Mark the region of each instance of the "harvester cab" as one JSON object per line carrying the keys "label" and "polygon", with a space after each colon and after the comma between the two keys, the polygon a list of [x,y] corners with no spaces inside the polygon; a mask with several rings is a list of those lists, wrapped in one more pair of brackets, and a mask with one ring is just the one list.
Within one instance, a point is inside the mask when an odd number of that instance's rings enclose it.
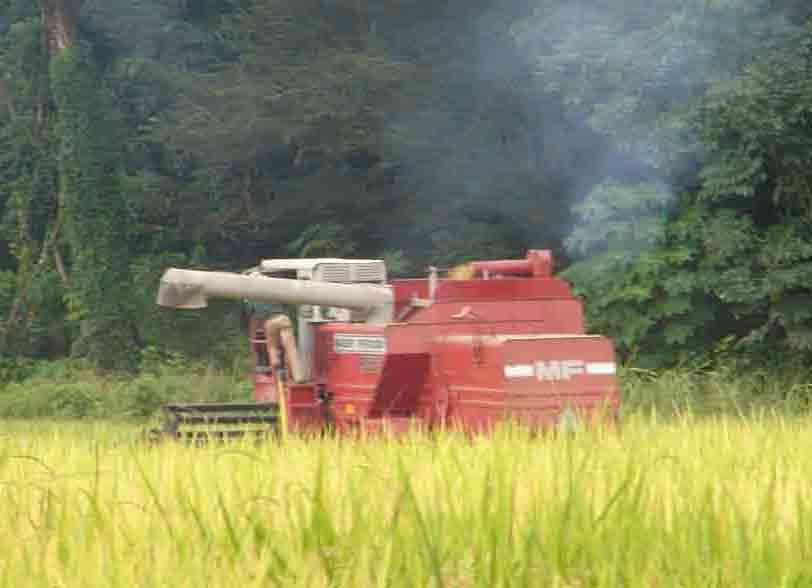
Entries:
{"label": "harvester cab", "polygon": [[295,323],[281,311],[253,317],[249,338],[254,359],[254,403],[202,404],[175,404],[166,407],[168,415],[162,433],[176,437],[241,436],[248,432],[322,431],[329,429],[344,432],[452,427],[481,432],[509,418],[535,429],[561,425],[576,418],[615,417],[619,403],[614,347],[605,337],[585,333],[582,306],[566,282],[552,275],[552,258],[548,251],[530,250],[525,259],[474,262],[446,271],[431,267],[427,277],[389,281],[383,260],[317,259],[270,259],[242,273],[214,272],[170,269],[163,275],[157,303],[172,308],[203,309],[211,297],[296,306]]}
{"label": "harvester cab", "polygon": [[[258,267],[246,271],[247,275],[292,279],[322,283],[343,284],[368,284],[385,286],[388,277],[384,260],[359,260],[335,258],[316,258],[314,259],[273,259],[263,260]],[[348,323],[365,321],[367,316],[366,309],[337,306],[330,304],[299,304],[296,308],[296,321],[295,332],[297,339],[296,353],[299,359],[298,366],[303,381],[310,378],[315,336],[314,325],[330,322]],[[270,354],[265,352],[269,342],[273,350],[274,340],[268,337],[268,331],[273,331],[262,326],[262,319],[254,321],[255,326],[259,323],[254,342],[254,352],[257,368],[262,371],[263,363]]]}

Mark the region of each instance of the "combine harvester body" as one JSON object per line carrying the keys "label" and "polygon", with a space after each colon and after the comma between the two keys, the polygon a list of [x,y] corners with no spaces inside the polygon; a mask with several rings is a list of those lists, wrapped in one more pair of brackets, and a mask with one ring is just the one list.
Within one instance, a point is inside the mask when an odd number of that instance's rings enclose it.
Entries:
{"label": "combine harvester body", "polygon": [[[330,259],[263,261],[257,269],[243,274],[169,269],[163,277],[157,303],[176,308],[203,308],[210,297],[259,300],[298,305],[296,335],[291,321],[281,314],[251,334],[251,350],[255,359],[255,404],[203,405],[172,405],[166,433],[181,436],[180,425],[191,422],[282,424],[284,430],[310,432],[332,429],[342,433],[405,430],[414,426],[430,429],[449,427],[482,433],[508,418],[534,429],[564,426],[572,420],[615,419],[620,401],[613,344],[607,337],[585,334],[583,308],[566,281],[553,276],[550,252],[531,250],[526,259],[474,262],[465,267],[465,275],[440,276],[433,268],[427,278],[387,281],[383,261]],[[237,430],[222,434],[242,434]]]}

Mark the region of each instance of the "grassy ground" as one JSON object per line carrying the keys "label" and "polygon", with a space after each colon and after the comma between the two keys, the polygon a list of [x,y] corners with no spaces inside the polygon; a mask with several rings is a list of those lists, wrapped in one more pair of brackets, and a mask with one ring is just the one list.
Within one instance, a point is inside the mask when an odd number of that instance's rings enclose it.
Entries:
{"label": "grassy ground", "polygon": [[454,436],[374,442],[294,439],[286,445],[241,445],[198,449],[172,445],[149,447],[136,443],[137,428],[106,423],[4,421],[0,427],[0,575],[2,586],[573,586],[805,586],[812,585],[812,419],[803,416],[693,417],[687,414],[664,421],[640,413],[627,416],[622,430],[587,431],[573,436],[530,439],[515,430],[471,442]]}
{"label": "grassy ground", "polygon": [[77,362],[40,362],[29,374],[0,383],[0,418],[25,419],[59,418],[82,419],[111,419],[121,421],[142,421],[159,412],[162,405],[171,402],[211,402],[246,401],[252,397],[253,392],[247,369],[242,366],[226,371],[206,365],[158,365],[135,374],[100,374]]}

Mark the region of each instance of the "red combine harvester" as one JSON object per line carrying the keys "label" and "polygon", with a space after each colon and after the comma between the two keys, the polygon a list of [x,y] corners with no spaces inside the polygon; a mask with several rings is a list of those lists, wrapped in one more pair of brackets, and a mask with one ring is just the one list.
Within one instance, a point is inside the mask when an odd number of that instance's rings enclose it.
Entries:
{"label": "red combine harvester", "polygon": [[[443,275],[432,267],[427,278],[387,281],[385,264],[382,260],[306,259],[263,260],[259,266],[241,274],[169,269],[162,278],[157,304],[184,309],[204,308],[211,297],[271,302],[297,306],[297,326],[284,314],[266,317],[252,328],[251,348],[255,358],[255,402],[240,404],[174,404],[166,407],[168,414],[162,434],[178,437],[203,435],[238,436],[247,432],[336,430],[341,433],[378,430],[401,431],[415,425],[431,429],[450,427],[481,432],[508,418],[533,428],[563,427],[575,421],[616,416],[620,400],[613,343],[605,337],[585,334],[582,305],[565,281],[552,275],[551,252],[531,249],[525,259],[472,262]],[[240,428],[216,428],[240,423]]]}

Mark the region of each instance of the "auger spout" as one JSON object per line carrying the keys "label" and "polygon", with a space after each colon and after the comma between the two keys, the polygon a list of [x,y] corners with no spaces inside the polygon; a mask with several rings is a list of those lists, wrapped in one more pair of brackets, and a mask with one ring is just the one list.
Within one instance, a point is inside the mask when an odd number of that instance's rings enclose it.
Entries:
{"label": "auger spout", "polygon": [[389,323],[393,318],[394,296],[390,287],[371,284],[347,284],[269,277],[261,275],[248,275],[225,272],[190,270],[170,268],[163,275],[157,297],[157,304],[166,307],[184,309],[199,309],[207,307],[209,298],[246,299],[287,304],[329,306],[366,312],[366,323]]}

